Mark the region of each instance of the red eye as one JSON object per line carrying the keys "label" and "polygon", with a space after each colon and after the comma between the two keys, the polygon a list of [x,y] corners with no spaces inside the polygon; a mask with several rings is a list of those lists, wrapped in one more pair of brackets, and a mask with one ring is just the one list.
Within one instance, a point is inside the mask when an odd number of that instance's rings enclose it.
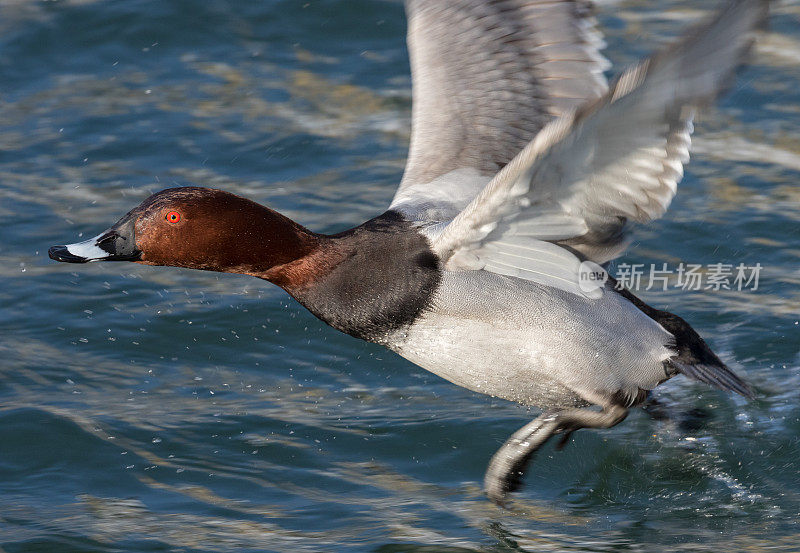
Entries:
{"label": "red eye", "polygon": [[178,223],[181,219],[181,214],[176,211],[172,211],[168,212],[165,218],[170,223]]}

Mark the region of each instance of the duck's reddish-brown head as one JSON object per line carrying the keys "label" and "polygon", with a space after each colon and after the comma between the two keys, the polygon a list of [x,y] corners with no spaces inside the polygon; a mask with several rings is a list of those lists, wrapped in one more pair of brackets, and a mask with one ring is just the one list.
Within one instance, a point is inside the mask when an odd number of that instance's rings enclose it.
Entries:
{"label": "duck's reddish-brown head", "polygon": [[49,257],[58,261],[77,263],[96,261],[132,261],[145,264],[174,266],[217,271],[243,273],[262,276],[272,268],[288,263],[310,253],[318,244],[317,236],[279,213],[252,201],[220,190],[197,187],[183,187],[163,190],[149,197],[103,233],[87,241],[49,248]]}

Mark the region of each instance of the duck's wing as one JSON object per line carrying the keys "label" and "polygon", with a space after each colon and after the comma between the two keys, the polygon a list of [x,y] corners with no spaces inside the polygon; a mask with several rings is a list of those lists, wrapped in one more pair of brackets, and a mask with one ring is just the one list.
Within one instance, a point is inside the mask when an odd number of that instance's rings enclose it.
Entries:
{"label": "duck's wing", "polygon": [[549,121],[590,100],[598,98],[608,89],[603,72],[610,64],[598,53],[603,44],[587,0],[407,0],[408,44],[412,72],[413,92],[411,143],[405,173],[391,206],[418,220],[450,220],[467,205],[499,169],[509,162]]}
{"label": "duck's wing", "polygon": [[615,256],[624,248],[623,232],[627,221],[647,222],[663,215],[675,193],[687,157],[693,109],[713,99],[732,78],[734,71],[751,44],[755,30],[766,18],[768,0],[734,0],[708,21],[693,30],[681,42],[624,72],[602,99],[549,123],[432,241],[433,248],[451,271],[483,269],[536,281],[591,297],[603,293],[597,288],[588,293],[578,286],[578,257],[570,252],[575,250],[599,264]]}

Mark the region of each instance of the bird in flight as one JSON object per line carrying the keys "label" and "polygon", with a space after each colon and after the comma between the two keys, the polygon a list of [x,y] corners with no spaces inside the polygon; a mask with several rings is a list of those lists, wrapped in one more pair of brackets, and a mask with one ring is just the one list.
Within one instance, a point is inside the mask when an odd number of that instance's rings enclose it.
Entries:
{"label": "bird in flight", "polygon": [[224,191],[197,187],[170,188],[152,195],[94,239],[50,248],[51,259],[75,263],[120,260],[251,275],[279,285],[320,319],[346,334],[381,344],[422,367],[464,388],[543,409],[541,415],[512,435],[491,459],[483,484],[490,499],[501,504],[518,485],[532,455],[551,437],[560,433],[562,446],[578,428],[608,428],[617,424],[659,384],[680,374],[751,398],[751,388],[732,372],[681,317],[651,307],[616,284],[603,267],[626,249],[632,226],[662,217],[674,196],[688,158],[693,115],[729,85],[767,15],[767,0],[731,0],[677,42],[621,73],[610,85],[603,76],[608,65],[588,2],[579,0],[407,0],[406,5],[413,88],[411,144],[402,180],[388,211],[355,228],[331,235],[316,233],[262,205]]}

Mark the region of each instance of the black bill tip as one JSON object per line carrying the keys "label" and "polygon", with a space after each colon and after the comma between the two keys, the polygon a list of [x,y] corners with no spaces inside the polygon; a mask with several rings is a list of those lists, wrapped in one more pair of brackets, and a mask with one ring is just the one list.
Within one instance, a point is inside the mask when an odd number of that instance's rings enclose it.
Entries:
{"label": "black bill tip", "polygon": [[56,245],[49,248],[48,253],[49,257],[55,261],[73,263],[85,263],[89,261],[87,258],[73,254],[68,250],[67,246],[61,245]]}

